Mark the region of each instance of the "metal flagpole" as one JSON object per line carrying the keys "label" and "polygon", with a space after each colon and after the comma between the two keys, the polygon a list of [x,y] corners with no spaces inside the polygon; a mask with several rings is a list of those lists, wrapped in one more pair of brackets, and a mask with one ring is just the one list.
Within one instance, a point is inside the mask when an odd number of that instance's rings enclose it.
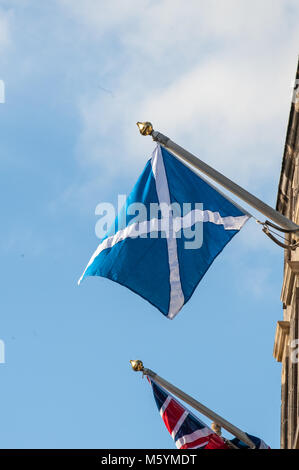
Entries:
{"label": "metal flagpole", "polygon": [[241,199],[277,224],[284,229],[292,231],[299,231],[299,226],[283,215],[271,207],[225,176],[174,142],[166,136],[154,130],[150,122],[138,122],[137,124],[141,134],[144,135],[151,135],[154,141],[158,142],[164,147],[205,174]]}
{"label": "metal flagpole", "polygon": [[134,371],[141,372],[146,375],[152,378],[152,379],[171,393],[179,398],[210,419],[246,444],[252,449],[256,448],[255,444],[251,441],[247,434],[199,402],[190,396],[161,377],[151,370],[144,367],[142,361],[138,360],[130,361],[132,367]]}

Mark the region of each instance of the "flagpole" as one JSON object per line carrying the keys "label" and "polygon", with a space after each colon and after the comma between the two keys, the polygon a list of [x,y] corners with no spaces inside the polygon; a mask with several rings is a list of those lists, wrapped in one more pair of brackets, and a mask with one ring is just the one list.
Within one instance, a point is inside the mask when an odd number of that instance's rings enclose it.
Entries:
{"label": "flagpole", "polygon": [[251,206],[284,229],[294,231],[299,230],[299,226],[289,219],[259,199],[237,184],[183,148],[161,133],[154,130],[150,122],[146,122],[142,123],[138,122],[137,124],[141,134],[144,135],[151,135],[153,139],[164,147],[169,150],[182,159],[193,166],[244,201]]}
{"label": "flagpole", "polygon": [[179,398],[210,419],[249,446],[250,448],[255,449],[256,447],[254,443],[250,439],[244,432],[196,400],[172,384],[161,377],[150,369],[144,368],[142,361],[138,360],[134,361],[130,361],[132,367],[134,371],[139,372],[143,372],[143,374],[148,376],[171,393]]}

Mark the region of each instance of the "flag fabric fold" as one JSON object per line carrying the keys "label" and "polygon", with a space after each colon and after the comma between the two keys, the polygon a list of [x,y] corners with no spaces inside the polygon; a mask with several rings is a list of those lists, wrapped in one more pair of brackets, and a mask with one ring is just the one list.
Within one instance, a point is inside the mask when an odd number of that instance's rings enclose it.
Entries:
{"label": "flag fabric fold", "polygon": [[87,276],[100,276],[108,278],[128,288],[148,301],[162,312],[166,317],[173,319],[183,306],[191,297],[198,284],[214,260],[232,238],[239,232],[250,216],[235,205],[161,146],[158,144],[151,157],[111,229],[101,241],[97,249],[91,258],[79,282]]}

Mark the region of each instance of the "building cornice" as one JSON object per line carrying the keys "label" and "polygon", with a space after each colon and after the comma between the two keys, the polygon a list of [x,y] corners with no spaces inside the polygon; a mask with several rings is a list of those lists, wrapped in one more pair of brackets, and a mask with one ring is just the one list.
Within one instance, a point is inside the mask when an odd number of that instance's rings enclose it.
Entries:
{"label": "building cornice", "polygon": [[293,294],[294,290],[294,286],[295,280],[297,275],[299,275],[299,261],[287,261],[285,265],[283,284],[282,289],[281,296],[281,300],[283,304],[287,306],[291,304]]}
{"label": "building cornice", "polygon": [[277,362],[282,362],[284,355],[285,349],[288,343],[288,340],[290,328],[290,322],[288,321],[278,321],[277,324],[275,339],[274,346],[273,355]]}

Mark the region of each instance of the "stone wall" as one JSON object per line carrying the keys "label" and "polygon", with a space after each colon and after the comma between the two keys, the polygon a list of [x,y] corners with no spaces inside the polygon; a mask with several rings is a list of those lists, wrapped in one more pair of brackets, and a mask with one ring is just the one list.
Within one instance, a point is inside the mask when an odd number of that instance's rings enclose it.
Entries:
{"label": "stone wall", "polygon": [[[283,305],[283,321],[279,321],[277,325],[274,349],[274,356],[278,362],[282,362],[281,407],[281,449],[299,449],[299,393],[298,359],[299,317],[299,247],[295,250],[285,250],[284,257],[284,275],[281,298]],[[284,153],[277,200],[277,210],[295,222],[299,225],[299,63],[296,78]],[[299,241],[299,233],[297,234],[286,234],[286,243],[290,244]]]}

